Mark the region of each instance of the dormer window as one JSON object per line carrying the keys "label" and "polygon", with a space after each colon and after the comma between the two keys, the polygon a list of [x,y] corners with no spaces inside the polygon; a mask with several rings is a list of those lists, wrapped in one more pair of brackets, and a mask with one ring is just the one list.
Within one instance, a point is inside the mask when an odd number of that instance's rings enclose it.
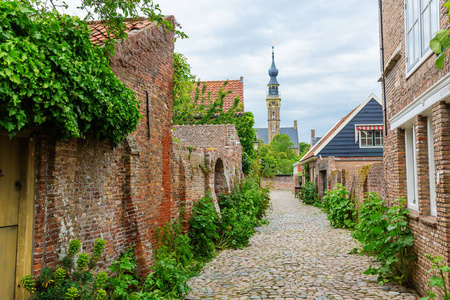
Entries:
{"label": "dormer window", "polygon": [[359,142],[359,148],[379,147],[383,147],[383,125],[355,125],[355,143]]}

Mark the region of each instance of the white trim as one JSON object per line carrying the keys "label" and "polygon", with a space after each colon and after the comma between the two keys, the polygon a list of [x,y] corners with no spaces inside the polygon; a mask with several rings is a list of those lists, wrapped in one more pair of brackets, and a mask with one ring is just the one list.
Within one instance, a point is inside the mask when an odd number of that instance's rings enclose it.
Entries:
{"label": "white trim", "polygon": [[417,178],[417,172],[416,149],[416,145],[415,130],[414,126],[413,126],[405,130],[405,144],[406,164],[407,186],[407,204],[410,209],[417,211],[419,210],[418,201]]}
{"label": "white trim", "polygon": [[[407,79],[429,58],[434,53],[430,48],[414,65],[408,72],[407,68],[407,64],[405,64],[406,75],[406,79]],[[405,50],[406,52],[406,49]]]}
{"label": "white trim", "polygon": [[427,132],[428,152],[429,174],[430,206],[430,216],[437,216],[436,197],[436,191],[435,170],[435,166],[434,143],[434,132],[432,124],[432,118],[428,116],[427,123]]}
{"label": "white trim", "polygon": [[393,117],[390,120],[390,129],[403,128],[408,121],[412,120],[415,116],[420,114],[432,107],[436,103],[442,101],[450,102],[450,73],[447,74],[426,91],[422,94]]}
{"label": "white trim", "polygon": [[381,100],[376,96],[376,95],[372,93],[367,99],[356,108],[353,112],[326,140],[322,143],[320,147],[314,151],[314,155],[316,156],[323,148],[327,146],[330,141],[351,121],[367,104],[370,100],[375,99],[381,106],[382,104]]}

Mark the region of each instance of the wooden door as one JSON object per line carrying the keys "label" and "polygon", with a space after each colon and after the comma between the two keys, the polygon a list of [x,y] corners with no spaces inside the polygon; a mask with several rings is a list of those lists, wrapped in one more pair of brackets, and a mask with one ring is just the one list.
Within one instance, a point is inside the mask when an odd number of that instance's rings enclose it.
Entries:
{"label": "wooden door", "polygon": [[19,208],[21,185],[21,143],[19,139],[14,139],[10,140],[8,136],[4,136],[0,135],[0,233],[0,299],[10,300],[15,298],[16,277],[17,244],[18,238],[19,212]]}

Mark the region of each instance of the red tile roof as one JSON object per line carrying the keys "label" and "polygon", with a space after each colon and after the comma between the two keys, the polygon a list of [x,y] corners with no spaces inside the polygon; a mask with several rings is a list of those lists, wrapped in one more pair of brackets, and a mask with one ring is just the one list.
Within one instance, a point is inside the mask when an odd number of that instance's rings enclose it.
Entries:
{"label": "red tile roof", "polygon": [[[224,110],[227,111],[232,107],[235,98],[239,96],[239,102],[242,106],[242,111],[244,111],[244,97],[243,80],[228,80],[228,84],[224,87],[224,91],[228,91],[231,90],[231,93],[225,96],[224,101]],[[213,101],[217,97],[219,90],[223,86],[226,81],[225,80],[221,81],[204,81],[200,82],[200,86],[199,87],[201,91],[203,84],[206,84],[205,101],[208,94],[210,92],[210,101]],[[194,97],[194,92],[191,96]]]}
{"label": "red tile roof", "polygon": [[330,131],[328,131],[326,135],[322,137],[320,141],[313,146],[301,159],[300,161],[303,161],[314,156],[314,154],[315,150],[319,148],[322,144],[326,142],[329,137],[349,118],[355,110],[359,108],[361,106],[358,106],[354,109],[338,122],[334,125]]}
{"label": "red tile roof", "polygon": [[[108,37],[106,33],[107,28],[105,25],[104,21],[89,21],[88,24],[90,28],[91,32],[91,38],[90,36],[91,42],[95,45],[99,45],[103,44]],[[124,22],[126,26],[126,32],[128,33],[134,30],[143,28],[148,26],[153,23],[145,18],[140,18],[137,20],[128,20]]]}

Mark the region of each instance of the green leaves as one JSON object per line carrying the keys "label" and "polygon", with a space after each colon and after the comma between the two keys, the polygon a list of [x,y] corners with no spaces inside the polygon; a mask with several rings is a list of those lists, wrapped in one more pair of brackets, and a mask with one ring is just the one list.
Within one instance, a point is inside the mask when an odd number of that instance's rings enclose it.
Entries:
{"label": "green leaves", "polygon": [[[450,48],[450,43],[449,30],[445,29],[444,29],[437,31],[435,36],[430,42],[430,48],[436,55],[437,56],[436,61],[436,65],[438,69],[442,69],[444,63],[447,50]],[[444,6],[447,10],[447,14],[449,17],[449,23],[450,21],[450,1],[447,1],[444,5]]]}
{"label": "green leaves", "polygon": [[408,266],[409,262],[413,257],[409,255],[408,250],[414,243],[414,239],[411,233],[407,227],[407,216],[410,212],[404,208],[405,200],[401,198],[394,201],[394,206],[389,208],[384,205],[384,201],[375,193],[368,193],[361,206],[359,211],[360,217],[352,236],[358,240],[363,244],[362,252],[376,257],[381,265],[379,268],[370,267],[365,274],[371,274],[378,275],[378,282],[383,283],[393,280],[400,282],[408,282],[409,278]]}
{"label": "green leaves", "polygon": [[34,15],[34,10],[18,2],[0,2],[0,35],[8,41],[0,43],[0,97],[4,100],[0,104],[0,131],[6,129],[12,137],[25,126],[47,128],[58,138],[83,138],[89,133],[99,139],[109,139],[114,143],[118,143],[129,133],[135,130],[139,119],[139,104],[131,90],[118,80],[112,72],[101,49],[93,46],[90,40],[90,32],[86,24],[75,17],[63,16],[50,12]]}
{"label": "green leaves", "polygon": [[355,215],[356,217],[355,205],[351,198],[349,197],[349,193],[346,189],[342,184],[338,183],[333,190],[327,192],[327,193],[323,198],[322,207],[324,211],[328,213],[328,220],[330,220],[331,226],[335,228],[353,228],[355,225]]}

